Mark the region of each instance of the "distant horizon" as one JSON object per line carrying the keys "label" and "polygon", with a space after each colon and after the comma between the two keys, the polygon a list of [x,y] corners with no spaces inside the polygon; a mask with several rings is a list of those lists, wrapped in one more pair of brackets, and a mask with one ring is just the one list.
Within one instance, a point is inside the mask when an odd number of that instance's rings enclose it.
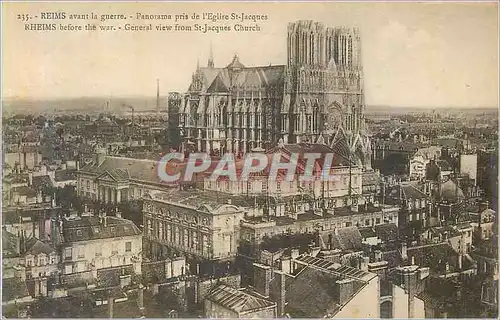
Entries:
{"label": "distant horizon", "polygon": [[[41,98],[33,97],[29,98],[13,97],[5,97],[1,98],[2,106],[7,102],[15,102],[19,103],[26,102],[35,103],[40,102],[56,102],[76,100],[91,100],[108,101],[124,99],[123,100],[131,99],[138,100],[142,99],[147,101],[152,100],[156,100],[156,95],[128,95],[102,96],[97,95],[93,96],[85,96],[63,97],[39,97]],[[434,105],[436,106],[412,105],[398,105],[376,104],[364,104],[368,108],[403,108],[412,109],[410,108],[419,109],[435,109],[433,108],[442,109],[500,109],[500,106],[490,106],[486,105],[482,106],[463,106],[458,105],[452,106]],[[162,94],[160,91],[160,97],[166,98],[170,92],[180,92],[178,91],[170,91],[166,94]],[[151,105],[152,111],[156,106]],[[166,100],[163,100],[163,104]]]}

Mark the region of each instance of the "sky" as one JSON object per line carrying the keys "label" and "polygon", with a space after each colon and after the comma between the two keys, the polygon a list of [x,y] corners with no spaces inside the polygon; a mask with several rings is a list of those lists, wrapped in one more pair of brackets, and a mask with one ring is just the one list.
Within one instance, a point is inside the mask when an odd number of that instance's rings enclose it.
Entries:
{"label": "sky", "polygon": [[[365,78],[365,96],[367,105],[427,107],[498,107],[498,8],[496,2],[486,3],[415,3],[366,2],[362,3],[252,3],[2,3],[2,97],[31,98],[62,98],[96,96],[156,96],[156,78],[160,83],[160,91],[163,96],[170,91],[186,91],[197,63],[206,65],[211,43],[216,67],[223,67],[230,63],[236,53],[245,66],[286,64],[286,47],[287,23],[299,20],[315,20],[330,26],[358,27],[361,31],[362,55]],[[133,15],[137,13],[152,14],[232,13],[265,14],[269,20],[260,22],[261,32],[234,32],[204,34],[196,32],[92,32],[88,31],[70,32],[25,31],[17,15],[23,13],[34,15],[54,11],[70,13],[120,14]],[[168,24],[166,21],[127,21],[136,24],[147,23]],[[115,20],[108,24],[123,25]],[[66,19],[62,23],[76,23]]]}

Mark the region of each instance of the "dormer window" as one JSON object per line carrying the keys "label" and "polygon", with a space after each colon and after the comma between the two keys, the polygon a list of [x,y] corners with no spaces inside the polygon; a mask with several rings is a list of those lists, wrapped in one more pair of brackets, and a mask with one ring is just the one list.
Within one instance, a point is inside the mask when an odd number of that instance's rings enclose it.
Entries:
{"label": "dormer window", "polygon": [[76,232],[78,237],[81,237],[82,235],[82,230],[77,230],[77,232]]}

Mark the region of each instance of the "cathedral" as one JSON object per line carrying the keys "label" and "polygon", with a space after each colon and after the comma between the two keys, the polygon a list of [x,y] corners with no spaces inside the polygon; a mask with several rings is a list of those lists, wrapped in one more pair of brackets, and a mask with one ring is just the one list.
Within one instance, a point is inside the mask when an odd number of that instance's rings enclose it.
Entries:
{"label": "cathedral", "polygon": [[197,66],[188,90],[180,99],[179,118],[179,132],[182,139],[181,150],[207,152],[213,154],[234,153],[240,155],[256,149],[268,149],[280,141],[285,144],[302,143],[318,143],[332,146],[343,145],[349,150],[349,156],[354,155],[357,162],[367,168],[371,167],[371,147],[364,120],[364,98],[360,35],[357,29],[325,27],[322,23],[310,21],[299,21],[288,25],[287,50],[287,61],[286,65],[247,67],[242,63],[237,55],[223,68],[215,67],[212,51],[206,67]]}

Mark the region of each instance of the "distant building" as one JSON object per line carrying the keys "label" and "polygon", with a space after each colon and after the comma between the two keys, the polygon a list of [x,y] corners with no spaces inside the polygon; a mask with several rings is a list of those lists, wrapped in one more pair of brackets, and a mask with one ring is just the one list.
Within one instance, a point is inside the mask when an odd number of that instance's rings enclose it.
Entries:
{"label": "distant building", "polygon": [[398,208],[387,205],[377,207],[369,207],[365,210],[363,207],[359,207],[357,211],[353,211],[348,208],[337,208],[323,212],[321,211],[312,211],[297,213],[279,217],[272,216],[268,218],[256,217],[247,217],[241,223],[241,239],[253,244],[260,244],[264,238],[284,234],[288,235],[297,234],[312,234],[317,232],[320,235],[332,233],[336,229],[357,226],[374,226],[392,222],[398,224]]}
{"label": "distant building", "polygon": [[477,154],[462,154],[464,155],[460,155],[460,173],[463,174],[467,174],[471,180],[472,179],[475,183],[477,183],[478,159]]}
{"label": "distant building", "polygon": [[39,150],[39,147],[35,146],[17,146],[8,150],[4,150],[3,155],[3,163],[8,165],[12,168],[16,168],[20,171],[17,172],[23,171],[27,169],[32,170],[36,167],[40,166],[42,159],[42,155]]}
{"label": "distant building", "polygon": [[62,188],[66,186],[77,186],[77,170],[71,169],[67,169],[65,170],[59,170],[55,171],[53,177],[51,177],[52,179],[52,183],[55,187]]}
{"label": "distant building", "polygon": [[420,148],[413,156],[410,161],[410,166],[409,164],[410,172],[410,178],[415,179],[420,179],[425,178],[426,174],[426,168],[428,164],[431,160],[438,160],[441,156],[441,147],[432,146],[425,148]]}
{"label": "distant building", "polygon": [[451,176],[454,171],[453,169],[447,160],[437,159],[439,160],[430,160],[427,164],[425,170],[425,178],[429,180],[440,181],[447,179]]}
{"label": "distant building", "polygon": [[168,125],[167,129],[168,131],[167,138],[168,136],[170,146],[174,148],[178,148],[181,144],[181,135],[184,132],[179,132],[179,126],[180,114],[181,108],[184,103],[184,98],[182,94],[177,92],[172,92],[168,94],[167,104],[168,120]]}
{"label": "distant building", "polygon": [[477,273],[482,279],[491,280],[498,280],[499,278],[498,248],[498,239],[495,234],[491,239],[487,240],[480,240],[475,243],[475,250],[471,254],[477,263]]}
{"label": "distant building", "polygon": [[91,216],[78,217],[74,216],[52,222],[52,239],[62,251],[62,271],[64,275],[76,274],[87,272],[90,278],[97,278],[100,271],[109,268],[123,267],[136,274],[141,274],[142,250],[142,233],[133,222],[117,217],[105,216],[101,217]]}
{"label": "distant building", "polygon": [[427,227],[431,219],[432,206],[431,197],[419,188],[416,182],[403,182],[386,190],[386,195],[384,203],[399,206],[398,225],[401,234],[413,238],[425,227]]}
{"label": "distant building", "polygon": [[48,283],[57,278],[59,274],[60,255],[50,243],[46,243],[34,238],[26,238],[26,232],[19,232],[15,235],[3,229],[2,235],[3,265],[3,272],[2,276],[4,280],[8,278],[14,277],[26,282],[28,290],[33,297],[44,296],[48,296]]}
{"label": "distant building", "polygon": [[[221,177],[216,180],[208,179],[212,172],[207,172],[201,182],[200,189],[215,191],[235,195],[246,195],[252,197],[270,197],[280,198],[292,196],[321,199],[327,207],[336,207],[343,206],[344,202],[364,204],[374,202],[374,193],[364,193],[362,187],[362,155],[356,154],[349,160],[349,151],[346,141],[336,143],[331,147],[324,144],[308,144],[304,143],[294,144],[281,144],[265,152],[268,159],[268,165],[263,171],[250,175],[247,181],[231,181],[225,177]],[[270,179],[270,168],[275,154],[281,154],[283,163],[290,160],[292,154],[298,154],[298,166],[292,181],[286,180],[284,174],[277,175],[276,179]],[[299,176],[305,172],[307,159],[302,155],[306,153],[313,153],[322,155],[315,163],[311,174],[315,177],[314,181],[300,181]],[[235,162],[236,173],[239,178],[246,159],[240,159]],[[328,170],[329,176],[335,177],[329,181],[322,181],[318,178],[322,176],[323,170]],[[333,154],[332,164],[325,164],[326,154]],[[318,201],[317,205],[321,206]]]}

